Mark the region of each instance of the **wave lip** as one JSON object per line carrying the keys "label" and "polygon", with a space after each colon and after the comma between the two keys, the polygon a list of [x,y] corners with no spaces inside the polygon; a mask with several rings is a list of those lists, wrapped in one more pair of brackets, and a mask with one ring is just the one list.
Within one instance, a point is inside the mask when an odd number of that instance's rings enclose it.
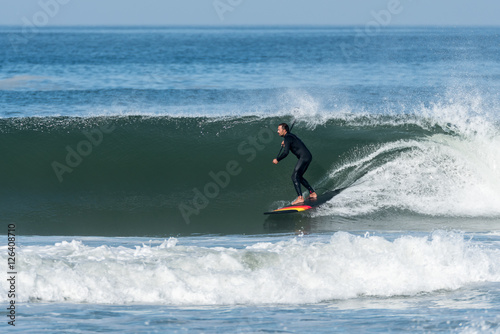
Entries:
{"label": "wave lip", "polygon": [[[344,232],[335,233],[328,242],[310,242],[306,239],[295,239],[273,243],[259,242],[245,248],[182,246],[176,238],[165,240],[160,246],[110,247],[105,245],[97,247],[87,246],[80,241],[63,242],[50,246],[28,246],[19,250],[19,302],[62,302],[119,304],[136,303],[150,303],[174,305],[276,304],[318,303],[329,300],[356,298],[360,296],[387,297],[461,288],[469,284],[500,281],[500,254],[498,249],[484,248],[458,233],[437,231],[426,237],[402,236],[392,241],[378,236],[357,236]],[[2,281],[0,295],[5,299],[7,284]]]}

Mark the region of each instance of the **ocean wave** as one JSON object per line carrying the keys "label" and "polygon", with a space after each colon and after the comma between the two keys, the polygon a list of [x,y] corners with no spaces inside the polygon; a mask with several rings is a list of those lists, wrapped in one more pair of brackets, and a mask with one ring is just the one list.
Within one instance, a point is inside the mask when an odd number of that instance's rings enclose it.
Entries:
{"label": "ocean wave", "polygon": [[[328,115],[317,110],[314,105],[300,116],[293,115],[265,117],[261,115],[244,116],[184,117],[157,116],[42,117],[0,119],[0,132],[3,138],[0,154],[4,157],[0,193],[6,206],[3,212],[7,219],[24,224],[27,234],[38,234],[105,235],[117,233],[115,225],[126,226],[117,232],[127,235],[160,235],[180,233],[247,233],[262,229],[263,220],[262,213],[293,197],[293,188],[289,179],[294,162],[292,157],[275,166],[271,162],[279,150],[280,140],[276,133],[276,125],[284,121],[295,124],[293,131],[306,142],[314,157],[306,176],[320,192],[349,185],[356,181],[357,186],[347,190],[309,217],[356,217],[389,212],[396,214],[403,211],[420,215],[444,217],[496,217],[500,215],[499,128],[494,118],[483,112],[477,112],[477,104],[424,106],[413,114],[379,114],[339,112]],[[34,221],[34,217],[45,222],[42,226]]]}
{"label": "ocean wave", "polygon": [[[258,242],[243,248],[184,246],[178,239],[170,238],[158,246],[146,245],[131,247],[91,246],[77,240],[59,242],[50,246],[28,246],[18,249],[18,302],[59,302],[115,304],[146,303],[175,305],[288,304],[318,303],[330,300],[373,296],[378,297],[409,296],[441,290],[456,290],[471,284],[500,281],[500,255],[497,249],[485,247],[454,232],[437,231],[428,236],[402,236],[392,240],[377,236],[358,236],[343,232],[335,233],[329,241],[309,241],[307,237],[275,242]],[[8,285],[4,279],[0,286],[0,298],[6,298]],[[2,252],[2,263],[7,263],[6,252]]]}

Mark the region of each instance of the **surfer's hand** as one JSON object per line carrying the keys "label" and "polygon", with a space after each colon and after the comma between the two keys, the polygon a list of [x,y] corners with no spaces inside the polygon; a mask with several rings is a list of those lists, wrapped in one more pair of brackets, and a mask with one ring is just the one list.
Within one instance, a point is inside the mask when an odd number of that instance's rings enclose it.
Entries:
{"label": "surfer's hand", "polygon": [[277,159],[273,159],[273,163],[276,164],[278,164],[278,160]]}
{"label": "surfer's hand", "polygon": [[284,141],[282,141],[281,146],[284,146]]}

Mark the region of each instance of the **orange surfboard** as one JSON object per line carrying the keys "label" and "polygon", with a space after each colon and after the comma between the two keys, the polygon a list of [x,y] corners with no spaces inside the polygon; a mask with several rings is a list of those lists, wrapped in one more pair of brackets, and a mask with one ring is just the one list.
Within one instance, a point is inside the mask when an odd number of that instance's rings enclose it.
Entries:
{"label": "orange surfboard", "polygon": [[281,214],[292,213],[303,212],[312,209],[321,205],[325,203],[341,192],[347,188],[343,188],[329,191],[319,196],[314,200],[307,199],[301,204],[285,206],[269,212],[264,212],[265,215],[276,214]]}

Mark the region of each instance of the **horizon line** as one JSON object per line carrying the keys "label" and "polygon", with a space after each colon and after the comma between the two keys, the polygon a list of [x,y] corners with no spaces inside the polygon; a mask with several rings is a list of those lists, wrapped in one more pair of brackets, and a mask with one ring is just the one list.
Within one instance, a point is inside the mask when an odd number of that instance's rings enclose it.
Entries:
{"label": "horizon line", "polygon": [[[85,28],[98,28],[102,27],[111,28],[142,28],[177,28],[181,27],[190,28],[245,28],[298,28],[302,27],[307,28],[327,28],[362,27],[366,24],[222,24],[224,25],[218,24],[53,24],[40,27],[36,27],[36,29],[57,28],[76,28],[80,27]],[[408,27],[423,28],[427,27],[434,28],[443,28],[482,27],[500,27],[500,24],[448,24],[398,24],[387,26],[381,26],[380,29],[395,28],[410,28]],[[0,27],[5,27],[22,28],[26,25],[14,24],[0,24]]]}

